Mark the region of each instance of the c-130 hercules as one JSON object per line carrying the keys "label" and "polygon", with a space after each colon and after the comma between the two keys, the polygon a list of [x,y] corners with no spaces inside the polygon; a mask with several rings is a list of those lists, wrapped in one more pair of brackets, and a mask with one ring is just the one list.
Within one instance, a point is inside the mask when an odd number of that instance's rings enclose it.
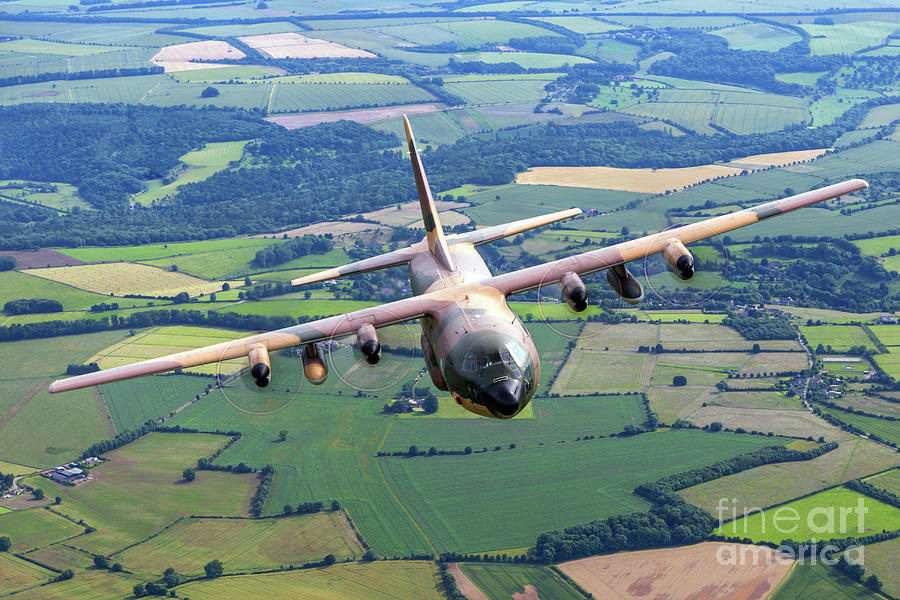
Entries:
{"label": "c-130 hercules", "polygon": [[258,386],[267,387],[271,374],[270,351],[300,345],[305,376],[313,385],[323,383],[328,372],[320,342],[355,333],[368,363],[376,364],[381,354],[376,328],[419,318],[422,330],[421,342],[427,369],[435,387],[450,392],[459,405],[478,415],[508,420],[520,412],[533,398],[540,379],[540,359],[527,328],[506,304],[508,295],[548,285],[559,285],[568,304],[577,312],[587,308],[587,290],[580,276],[606,269],[608,283],[626,303],[637,304],[643,297],[643,288],[624,264],[660,252],[679,279],[690,279],[694,273],[694,260],[686,244],[868,187],[866,181],[854,179],[636,239],[505,274],[494,276],[476,251],[475,246],[578,215],[582,210],[575,208],[464,233],[445,236],[407,117],[403,116],[406,136],[426,233],[425,239],[408,247],[293,280],[292,285],[303,285],[408,263],[413,296],[406,299],[219,344],[56,381],[48,389],[52,393],[245,356],[249,358],[250,373]]}

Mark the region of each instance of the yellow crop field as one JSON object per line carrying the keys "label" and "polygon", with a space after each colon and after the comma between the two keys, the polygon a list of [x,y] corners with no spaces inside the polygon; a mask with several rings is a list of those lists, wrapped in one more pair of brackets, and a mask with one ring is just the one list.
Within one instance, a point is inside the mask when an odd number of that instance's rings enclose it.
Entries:
{"label": "yellow crop field", "polygon": [[669,190],[676,190],[708,180],[740,174],[744,170],[752,171],[774,165],[779,166],[798,161],[807,161],[824,154],[828,149],[762,154],[736,159],[726,164],[713,164],[690,167],[658,169],[634,169],[597,166],[593,167],[534,167],[517,176],[516,184],[551,185],[600,189],[608,189],[649,193],[663,193]]}
{"label": "yellow crop field", "polygon": [[358,58],[363,57],[372,58],[376,56],[368,51],[350,48],[341,44],[326,40],[306,37],[297,33],[291,32],[242,37],[237,38],[249,46],[273,58],[322,58],[341,57]]}
{"label": "yellow crop field", "polygon": [[[129,294],[148,296],[174,296],[181,292],[187,292],[191,297],[221,291],[223,282],[208,281],[177,272],[168,271],[147,265],[123,262],[34,269],[29,270],[29,274],[89,291],[103,294],[121,296]],[[243,281],[233,281],[228,283],[233,287],[242,285]]]}
{"label": "yellow crop field", "polygon": [[[242,332],[214,328],[181,326],[156,327],[127,338],[98,352],[88,362],[97,362],[101,368],[105,369],[163,356],[208,345],[216,344],[242,337]],[[247,365],[246,358],[229,360],[221,364],[214,363],[185,369],[184,372],[215,375],[219,368],[225,376],[234,373]]]}

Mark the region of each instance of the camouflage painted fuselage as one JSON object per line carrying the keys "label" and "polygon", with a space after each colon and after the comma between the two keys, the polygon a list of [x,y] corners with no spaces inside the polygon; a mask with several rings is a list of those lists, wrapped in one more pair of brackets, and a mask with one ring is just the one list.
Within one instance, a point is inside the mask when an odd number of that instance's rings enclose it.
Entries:
{"label": "camouflage painted fuselage", "polygon": [[[481,416],[505,419],[515,416],[531,401],[538,384],[540,373],[540,360],[529,333],[507,304],[505,295],[495,288],[479,283],[493,276],[471,243],[459,243],[449,246],[457,269],[451,271],[442,266],[434,255],[426,251],[415,254],[409,264],[410,279],[414,295],[446,289],[448,296],[434,312],[420,320],[424,335],[423,342],[430,345],[430,355],[437,358],[437,366],[448,389],[459,405]],[[423,347],[428,361],[429,350]]]}

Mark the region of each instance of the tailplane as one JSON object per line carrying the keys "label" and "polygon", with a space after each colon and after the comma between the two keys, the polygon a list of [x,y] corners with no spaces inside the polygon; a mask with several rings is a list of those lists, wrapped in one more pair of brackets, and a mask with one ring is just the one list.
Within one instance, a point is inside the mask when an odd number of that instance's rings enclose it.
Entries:
{"label": "tailplane", "polygon": [[404,114],[403,121],[422,214],[428,248],[444,268],[452,271],[456,270],[456,266],[443,232],[436,207],[419,154],[416,148],[412,131],[408,118]]}

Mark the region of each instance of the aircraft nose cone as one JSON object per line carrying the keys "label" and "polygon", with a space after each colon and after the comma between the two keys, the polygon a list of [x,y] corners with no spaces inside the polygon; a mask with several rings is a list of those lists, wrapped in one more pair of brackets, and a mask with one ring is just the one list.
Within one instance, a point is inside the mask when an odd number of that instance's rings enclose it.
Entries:
{"label": "aircraft nose cone", "polygon": [[521,407],[521,403],[523,387],[519,381],[515,379],[505,379],[500,381],[492,383],[484,390],[486,398],[488,401],[488,406],[492,413],[501,418],[509,418],[516,415]]}

